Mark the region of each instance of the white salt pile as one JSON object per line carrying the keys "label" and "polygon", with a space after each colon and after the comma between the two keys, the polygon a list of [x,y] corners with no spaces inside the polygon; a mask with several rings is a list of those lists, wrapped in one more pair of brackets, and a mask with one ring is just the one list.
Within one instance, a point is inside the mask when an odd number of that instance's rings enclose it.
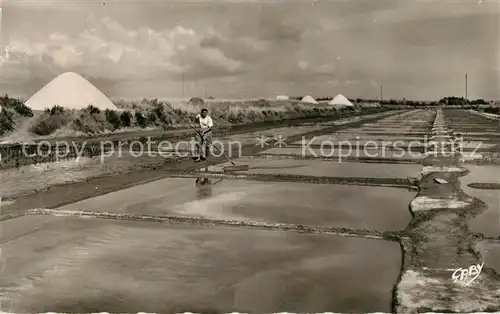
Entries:
{"label": "white salt pile", "polygon": [[118,108],[100,91],[88,81],[77,73],[71,72],[66,72],[56,77],[31,97],[26,103],[33,110],[42,110],[57,105],[70,109],[80,110],[92,105],[102,110],[108,109],[117,110]]}
{"label": "white salt pile", "polygon": [[333,106],[338,109],[349,107],[354,107],[354,106],[346,97],[341,94],[338,94],[336,97],[331,100],[328,104]]}
{"label": "white salt pile", "polygon": [[308,95],[304,97],[301,100],[302,103],[314,104],[318,104],[318,103],[312,96]]}

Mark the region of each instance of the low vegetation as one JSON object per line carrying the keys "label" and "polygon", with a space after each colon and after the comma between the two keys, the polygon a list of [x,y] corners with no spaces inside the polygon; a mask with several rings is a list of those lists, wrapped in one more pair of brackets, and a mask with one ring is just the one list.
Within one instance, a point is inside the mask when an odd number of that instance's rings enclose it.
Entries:
{"label": "low vegetation", "polygon": [[[99,110],[96,106],[91,106],[79,111],[67,109],[56,105],[36,116],[29,129],[32,134],[39,136],[46,136],[51,135],[62,129],[77,133],[90,135],[111,132],[139,129],[168,129],[185,126],[185,120],[193,121],[200,109],[200,104],[194,105],[172,105],[173,111],[165,103],[155,99],[150,100],[145,99],[138,103],[131,103],[126,106],[120,105],[121,109],[117,110]],[[264,100],[236,103],[228,102],[209,103],[210,114],[217,125],[245,124],[269,122],[298,118],[311,118],[335,115],[344,115],[350,109],[344,109],[339,111],[327,106],[312,107],[291,101],[283,102],[272,102]],[[0,123],[1,135],[15,130],[15,115],[33,117],[32,110],[20,102],[7,97],[3,103],[11,105],[2,105],[2,110],[0,114]]]}
{"label": "low vegetation", "polygon": [[[145,129],[146,128],[167,129],[184,126],[185,121],[193,121],[198,112],[195,108],[181,109],[175,107],[173,112],[163,103],[155,101],[147,108],[142,107],[131,110],[116,111],[110,110],[101,111],[97,108],[92,106],[78,112],[68,110],[58,107],[54,107],[44,112],[33,125],[31,131],[38,135],[48,135],[63,127],[67,126],[76,131],[88,134],[97,134],[131,128]],[[345,115],[345,113],[354,109],[338,111],[332,108],[308,108],[298,105],[290,105],[285,107],[271,108],[258,108],[254,107],[244,108],[233,107],[227,108],[215,108],[209,113],[217,125],[246,124],[268,122],[299,118],[314,118],[335,115]]]}
{"label": "low vegetation", "polygon": [[499,115],[500,113],[500,107],[496,106],[490,106],[492,107],[487,107],[481,108],[481,111],[491,114],[494,114]]}
{"label": "low vegetation", "polygon": [[0,136],[2,136],[6,133],[14,130],[16,126],[15,118],[24,117],[33,117],[34,115],[31,109],[27,106],[21,101],[15,98],[11,98],[7,95],[0,97]]}
{"label": "low vegetation", "polygon": [[10,131],[13,131],[15,127],[15,123],[13,117],[13,112],[3,107],[2,107],[0,111],[0,136],[1,136]]}

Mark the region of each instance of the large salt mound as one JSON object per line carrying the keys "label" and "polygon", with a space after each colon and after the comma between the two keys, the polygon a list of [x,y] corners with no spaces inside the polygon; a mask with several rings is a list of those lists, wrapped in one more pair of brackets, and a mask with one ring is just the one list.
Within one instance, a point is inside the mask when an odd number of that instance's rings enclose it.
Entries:
{"label": "large salt mound", "polygon": [[336,107],[334,108],[341,108],[350,107],[354,107],[354,105],[344,96],[340,94],[339,94],[327,104],[331,105]]}
{"label": "large salt mound", "polygon": [[31,97],[26,103],[33,110],[42,110],[57,105],[70,109],[80,110],[92,105],[102,110],[109,109],[117,110],[118,108],[100,91],[88,81],[78,74],[73,72],[67,72],[56,77]]}

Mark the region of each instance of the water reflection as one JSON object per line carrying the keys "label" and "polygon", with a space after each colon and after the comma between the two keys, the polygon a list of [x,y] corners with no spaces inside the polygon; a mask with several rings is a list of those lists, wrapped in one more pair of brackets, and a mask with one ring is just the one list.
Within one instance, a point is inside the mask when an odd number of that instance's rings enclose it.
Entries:
{"label": "water reflection", "polygon": [[212,196],[212,191],[213,181],[208,178],[197,178],[195,182],[196,186],[197,196],[198,199],[202,199],[207,198]]}
{"label": "water reflection", "polygon": [[211,197],[212,195],[213,186],[223,181],[223,178],[219,179],[218,181],[214,182],[209,178],[198,177],[195,181],[196,190],[197,196],[198,199],[202,199]]}

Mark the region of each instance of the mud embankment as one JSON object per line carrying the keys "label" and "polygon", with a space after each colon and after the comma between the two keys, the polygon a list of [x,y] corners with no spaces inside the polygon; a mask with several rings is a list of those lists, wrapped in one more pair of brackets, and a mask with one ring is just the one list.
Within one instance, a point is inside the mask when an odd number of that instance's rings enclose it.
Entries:
{"label": "mud embankment", "polygon": [[500,115],[483,112],[478,111],[474,110],[470,109],[472,110],[468,110],[468,112],[469,112],[476,115],[492,120],[500,120]]}
{"label": "mud embankment", "polygon": [[[419,185],[419,193],[409,206],[413,218],[404,233],[401,242],[404,255],[404,260],[400,280],[395,288],[394,303],[394,310],[399,313],[444,312],[480,312],[500,310],[500,275],[485,266],[476,280],[468,285],[466,281],[455,281],[452,276],[456,270],[482,264],[480,255],[476,248],[479,238],[469,231],[468,222],[487,208],[481,200],[470,197],[461,190],[459,178],[467,174],[466,169],[460,167],[460,154],[451,154],[451,150],[440,156],[430,156],[424,160],[424,169]],[[450,132],[444,121],[443,112],[438,109],[433,129],[434,132],[445,134]],[[455,139],[444,136],[436,136],[436,140],[442,143],[449,143]],[[437,179],[445,180],[438,184]]]}

